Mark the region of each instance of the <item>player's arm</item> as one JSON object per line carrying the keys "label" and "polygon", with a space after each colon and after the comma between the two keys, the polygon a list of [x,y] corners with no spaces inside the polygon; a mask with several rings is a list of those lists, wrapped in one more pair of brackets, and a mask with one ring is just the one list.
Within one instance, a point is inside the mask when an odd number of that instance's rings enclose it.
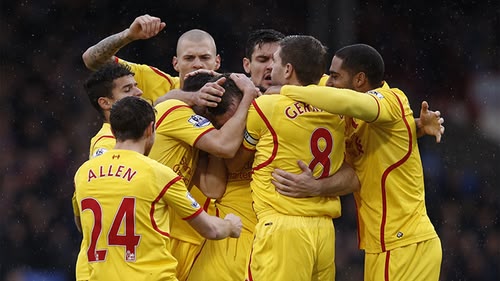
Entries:
{"label": "player's arm", "polygon": [[259,113],[257,113],[256,107],[258,106],[256,100],[253,105],[249,109],[247,117],[246,126],[242,144],[236,154],[232,159],[226,159],[226,166],[229,172],[237,172],[242,170],[243,168],[249,161],[254,159],[256,148],[261,136],[263,128],[265,125]]}
{"label": "player's arm", "polygon": [[91,70],[96,70],[104,64],[115,60],[115,54],[123,47],[136,40],[143,39],[148,39],[158,34],[166,25],[160,18],[147,15],[137,17],[130,26],[130,27],[120,32],[107,37],[89,48],[83,53],[82,58],[87,68]]}
{"label": "player's arm", "polygon": [[362,93],[347,89],[342,89],[331,87],[311,85],[307,86],[298,86],[286,85],[281,88],[281,94],[289,97],[295,100],[306,103],[330,113],[344,115],[360,119],[369,122],[376,120],[380,114],[380,104],[373,95]]}
{"label": "player's arm", "polygon": [[204,211],[200,213],[200,214],[193,218],[186,221],[201,235],[207,239],[216,240],[223,239],[229,237],[238,238],[240,235],[242,227],[242,223],[240,218],[234,214],[230,214],[226,215],[224,219],[214,216],[210,216]]}
{"label": "player's arm", "polygon": [[276,168],[272,174],[273,178],[272,182],[275,186],[277,191],[282,194],[287,196],[299,198],[317,196],[340,196],[355,192],[360,190],[360,184],[357,176],[354,170],[348,164],[344,162],[340,169],[336,173],[329,177],[321,179],[315,179],[312,174],[312,172],[304,162],[298,161],[299,166],[302,170],[301,174],[294,174]]}
{"label": "player's arm", "polygon": [[[233,158],[241,144],[248,110],[252,102],[260,93],[251,80],[243,74],[232,73],[230,77],[234,80],[236,84],[243,92],[243,97],[234,115],[218,130],[212,130],[205,134],[196,142],[195,147],[221,158]],[[216,81],[217,84],[221,85],[225,82],[224,77]]]}
{"label": "player's arm", "polygon": [[[206,213],[195,199],[190,196],[180,176],[175,176],[175,178],[168,180],[174,172],[170,170],[169,172],[164,174],[169,184],[164,184],[162,178],[159,185],[168,190],[163,194],[167,204],[170,206],[199,233],[204,237],[208,239],[222,239],[228,237],[239,237],[242,227],[242,223],[240,218],[232,214],[228,214],[224,219],[215,216],[211,216]],[[159,173],[159,177],[163,176]]]}
{"label": "player's arm", "polygon": [[[180,89],[177,89],[170,91],[156,100],[155,105],[163,101],[170,99],[176,99],[180,100],[184,102],[190,106],[202,106],[217,107],[218,103],[221,101],[221,97],[224,92],[224,88],[217,84],[212,87],[208,87],[206,84],[197,91],[184,91]],[[185,79],[191,76],[194,76],[201,73],[205,73],[211,76],[219,75],[220,74],[212,70],[198,69],[199,70],[192,71],[186,74],[185,77],[180,77],[180,79]]]}
{"label": "player's arm", "polygon": [[74,216],[74,221],[77,228],[80,233],[82,233],[81,219],[80,216]]}
{"label": "player's arm", "polygon": [[255,154],[255,150],[251,150],[246,148],[242,145],[238,150],[234,157],[229,159],[225,159],[226,166],[228,172],[237,172],[241,171],[246,163],[253,159]]}
{"label": "player's arm", "polygon": [[202,151],[201,151],[199,156],[198,163],[195,174],[193,178],[193,182],[202,192],[206,197],[217,199],[222,197],[225,192],[226,188],[227,180],[227,171],[225,165],[224,159],[219,158]]}
{"label": "player's arm", "polygon": [[74,221],[77,228],[80,233],[82,232],[82,230],[80,214],[78,207],[78,203],[76,199],[76,194],[74,191],[72,198],[72,207],[74,215]]}
{"label": "player's arm", "polygon": [[445,127],[443,126],[444,120],[441,116],[440,111],[433,111],[429,110],[429,106],[427,102],[423,100],[421,107],[420,115],[419,118],[414,118],[417,126],[417,136],[420,137],[427,135],[433,136],[436,138],[436,142],[440,144],[441,137],[444,133]]}
{"label": "player's arm", "polygon": [[173,99],[181,100],[190,106],[198,106],[217,107],[218,103],[221,101],[221,97],[223,93],[223,91],[212,89],[208,92],[207,90],[193,91],[184,91],[179,89],[175,89],[170,91],[156,100],[154,106],[166,100]]}

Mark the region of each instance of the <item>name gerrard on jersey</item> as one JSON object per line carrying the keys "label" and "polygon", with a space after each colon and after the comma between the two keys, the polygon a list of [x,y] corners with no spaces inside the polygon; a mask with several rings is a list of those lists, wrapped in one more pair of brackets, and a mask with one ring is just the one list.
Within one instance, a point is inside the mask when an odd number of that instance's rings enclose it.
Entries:
{"label": "name gerrard on jersey", "polygon": [[310,105],[299,102],[296,102],[291,105],[286,107],[284,111],[284,114],[290,119],[294,119],[303,114],[309,112],[322,112],[324,111],[320,109]]}

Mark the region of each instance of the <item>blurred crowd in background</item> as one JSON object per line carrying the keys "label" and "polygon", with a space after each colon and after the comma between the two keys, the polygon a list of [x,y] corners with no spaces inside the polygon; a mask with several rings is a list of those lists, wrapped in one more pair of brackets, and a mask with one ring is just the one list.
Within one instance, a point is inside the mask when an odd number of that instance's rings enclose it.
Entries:
{"label": "blurred crowd in background", "polygon": [[[74,224],[71,203],[74,171],[88,158],[89,140],[101,126],[96,111],[91,107],[82,87],[83,82],[90,72],[83,65],[81,54],[89,47],[108,35],[121,31],[130,25],[136,16],[147,13],[162,18],[167,24],[165,30],[153,39],[132,43],[117,54],[122,58],[155,66],[171,74],[175,74],[171,62],[178,36],[191,28],[201,28],[213,34],[222,58],[222,71],[243,72],[241,64],[246,37],[251,30],[259,28],[274,28],[286,34],[308,34],[316,37],[329,47],[331,56],[341,46],[354,43],[367,43],[379,50],[386,62],[386,78],[391,86],[403,89],[410,99],[415,115],[419,114],[421,100],[428,100],[432,109],[439,109],[445,119],[446,132],[440,145],[432,137],[423,137],[419,142],[425,175],[428,213],[441,238],[443,249],[441,280],[500,280],[500,128],[498,124],[500,97],[500,6],[497,0],[477,1],[444,1],[448,4],[430,6],[426,1],[406,5],[398,1],[264,1],[155,1],[150,5],[137,1],[100,0],[34,1],[1,1],[0,21],[0,280],[74,280],[74,267],[81,237]],[[337,280],[362,280],[363,254],[357,247],[355,212],[352,195],[343,199],[343,216],[335,222],[337,234],[336,245]]]}

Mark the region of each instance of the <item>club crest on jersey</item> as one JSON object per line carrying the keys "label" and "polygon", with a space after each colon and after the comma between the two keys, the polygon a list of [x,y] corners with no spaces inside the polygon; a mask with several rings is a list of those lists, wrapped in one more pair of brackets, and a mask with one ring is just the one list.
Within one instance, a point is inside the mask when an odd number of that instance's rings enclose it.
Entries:
{"label": "club crest on jersey", "polygon": [[194,127],[201,128],[209,125],[210,123],[210,121],[206,118],[199,115],[193,115],[189,118],[188,122],[192,124],[193,124]]}
{"label": "club crest on jersey", "polygon": [[196,208],[200,208],[200,205],[199,204],[190,193],[191,192],[187,192],[187,193],[186,197],[191,201],[191,205],[192,207],[198,209]]}
{"label": "club crest on jersey", "polygon": [[368,91],[369,94],[373,94],[374,95],[378,97],[376,98],[382,99],[385,97],[380,93],[374,90]]}

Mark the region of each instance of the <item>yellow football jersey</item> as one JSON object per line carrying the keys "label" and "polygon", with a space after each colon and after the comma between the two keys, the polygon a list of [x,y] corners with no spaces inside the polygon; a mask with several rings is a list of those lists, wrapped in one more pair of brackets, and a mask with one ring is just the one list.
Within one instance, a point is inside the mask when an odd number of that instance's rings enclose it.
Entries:
{"label": "yellow football jersey", "polygon": [[162,96],[171,90],[180,88],[180,81],[179,77],[174,77],[154,67],[148,65],[142,64],[138,64],[126,61],[116,57],[116,62],[127,65],[131,67],[131,69],[135,74],[134,78],[138,84],[138,88],[140,88],[143,92],[142,98],[155,102],[158,97]]}
{"label": "yellow football jersey", "polygon": [[345,128],[344,117],[337,115],[333,115],[306,104],[298,102],[281,95],[264,95],[255,100],[249,110],[247,121],[247,129],[243,143],[246,148],[256,150],[253,165],[253,174],[251,186],[255,212],[259,218],[259,213],[269,210],[273,210],[283,214],[298,216],[328,216],[334,218],[339,217],[341,213],[339,197],[323,197],[295,198],[284,196],[275,191],[275,187],[271,182],[271,174],[277,167],[292,173],[301,173],[296,161],[300,159],[309,164],[315,177],[321,178],[329,176],[336,172],[343,163],[345,148],[344,132]]}
{"label": "yellow football jersey", "polygon": [[358,211],[360,247],[368,253],[377,253],[437,237],[435,230],[426,212],[425,201],[425,192],[422,167],[416,136],[416,126],[408,100],[403,92],[384,83],[382,87],[363,94],[344,89],[338,89],[327,87],[305,87],[287,86],[283,87],[281,94],[323,109],[332,113],[339,113],[356,117],[346,119],[346,159],[354,168],[361,182],[361,191],[354,194]]}
{"label": "yellow football jersey", "polygon": [[[112,133],[111,128],[109,123],[103,123],[102,127],[95,136],[91,138],[90,144],[89,155],[89,160],[95,157],[101,155],[107,151],[113,149],[116,143],[116,139]],[[77,280],[84,280],[88,279],[89,272],[87,264],[85,257],[82,252],[78,255],[83,255],[77,259],[76,270],[76,276]],[[76,195],[74,192],[72,199],[72,203],[74,214],[75,216],[79,216],[78,209],[78,204],[76,200]]]}
{"label": "yellow football jersey", "polygon": [[[156,139],[149,156],[161,163],[172,168],[176,173],[182,177],[187,187],[191,185],[191,180],[197,166],[199,150],[194,147],[197,140],[203,135],[209,131],[215,129],[211,123],[205,118],[196,114],[193,109],[183,102],[178,100],[166,100],[156,106],[157,113],[156,118]],[[172,215],[171,236],[177,239],[196,244],[200,244],[203,239],[188,223],[179,218],[177,214],[173,211]],[[191,191],[195,199],[202,204],[208,206],[207,198],[196,188]]]}
{"label": "yellow football jersey", "polygon": [[152,280],[167,280],[175,276],[176,261],[169,251],[169,227],[167,206],[173,207],[184,219],[191,218],[202,212],[202,208],[190,195],[180,177],[169,168],[135,151],[113,149],[99,157],[94,158],[84,163],[75,174],[75,191],[79,214],[81,218],[83,238],[79,257],[87,258],[90,273],[89,280],[113,280],[120,276],[124,279],[139,280],[144,279],[144,273]]}
{"label": "yellow football jersey", "polygon": [[370,123],[357,119],[353,119],[347,125],[347,160],[354,168],[361,182],[361,191],[354,193],[358,212],[360,247],[369,253],[378,253],[437,237],[435,230],[427,214],[425,203],[425,194],[423,170],[417,141],[416,126],[408,100],[403,92],[385,85],[368,93],[379,99],[381,114],[385,118],[380,118]]}
{"label": "yellow football jersey", "polygon": [[89,159],[93,158],[100,155],[109,150],[113,149],[116,143],[116,139],[112,133],[110,123],[103,123],[101,128],[95,136],[91,138],[90,144]]}
{"label": "yellow football jersey", "polygon": [[323,75],[322,76],[318,84],[320,86],[325,86],[327,81],[329,77],[330,76],[325,74]]}

